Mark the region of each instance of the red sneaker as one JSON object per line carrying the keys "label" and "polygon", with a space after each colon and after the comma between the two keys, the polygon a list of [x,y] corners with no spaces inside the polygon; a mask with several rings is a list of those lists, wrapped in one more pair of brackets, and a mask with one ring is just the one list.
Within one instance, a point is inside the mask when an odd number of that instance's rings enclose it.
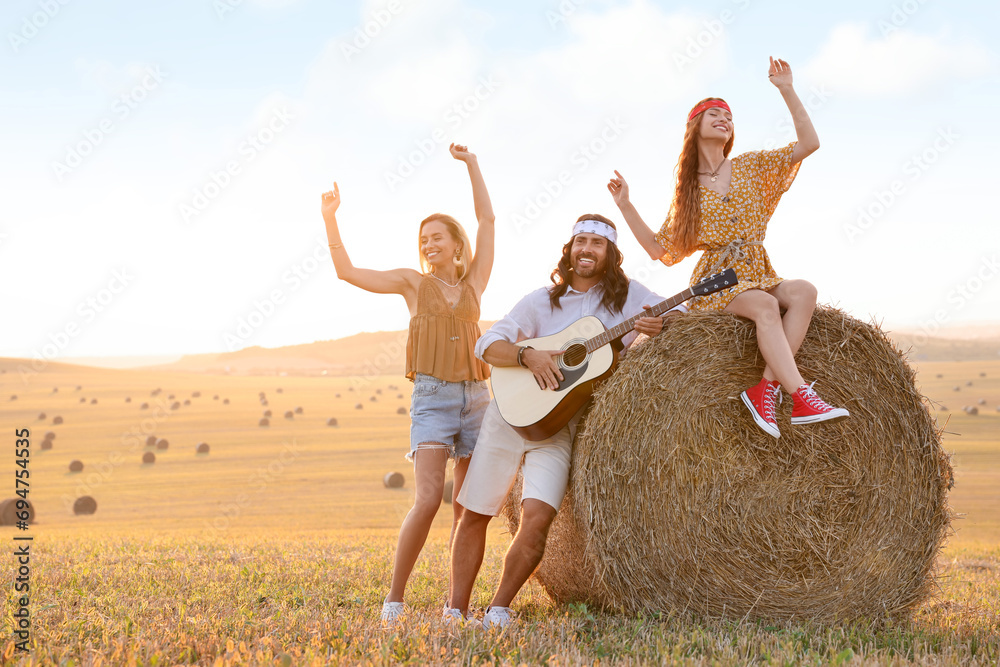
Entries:
{"label": "red sneaker", "polygon": [[762,378],[758,384],[741,393],[742,400],[751,413],[755,422],[762,430],[776,438],[780,438],[780,432],[777,425],[775,415],[775,399],[781,402],[780,383]]}
{"label": "red sneaker", "polygon": [[792,425],[807,424],[841,418],[850,416],[848,410],[841,408],[834,408],[822,400],[812,388],[814,382],[808,385],[804,384],[799,387],[793,395],[793,410],[791,420]]}

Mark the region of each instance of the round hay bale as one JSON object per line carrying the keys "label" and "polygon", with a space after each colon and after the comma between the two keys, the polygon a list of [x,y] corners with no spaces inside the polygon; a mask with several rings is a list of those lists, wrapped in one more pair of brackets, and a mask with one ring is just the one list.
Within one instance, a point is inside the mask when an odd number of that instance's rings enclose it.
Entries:
{"label": "round hay bale", "polygon": [[403,399],[404,397],[404,395],[400,393],[400,394],[397,395],[397,399]]}
{"label": "round hay bale", "polygon": [[69,471],[75,473],[80,472],[84,469],[84,465],[82,461],[78,460],[73,460],[69,465]]}
{"label": "round hay bale", "polygon": [[263,414],[264,417],[271,417],[272,415],[272,411],[268,409],[269,410],[265,410]]}
{"label": "round hay bale", "polygon": [[986,404],[986,400],[982,398],[981,398],[977,401],[978,405],[984,405]]}
{"label": "round hay bale", "polygon": [[447,480],[444,485],[443,492],[443,499],[442,499],[445,504],[452,504],[453,498],[454,484],[453,480]]}
{"label": "round hay bale", "polygon": [[10,400],[13,401],[18,399],[16,398],[18,398],[16,394],[12,395],[11,394]]}
{"label": "round hay bale", "polygon": [[173,400],[175,399],[175,395],[173,394],[169,394],[167,398],[169,400]]}
{"label": "round hay bale", "polygon": [[97,404],[98,402],[99,401],[95,398],[93,398],[92,400],[91,398],[90,404]]}
{"label": "round hay bale", "polygon": [[86,403],[86,400],[88,400],[84,397],[80,397],[79,402],[80,403]]}
{"label": "round hay bale", "polygon": [[203,442],[197,445],[196,450],[196,454],[202,455],[203,454],[208,454],[210,451],[210,447],[207,443]]}
{"label": "round hay bale", "polygon": [[77,391],[83,390],[82,389],[82,385],[77,385],[75,389]]}
{"label": "round hay bale", "polygon": [[155,447],[158,439],[156,435],[151,435],[147,437],[145,445],[147,447]]}
{"label": "round hay bale", "polygon": [[231,401],[227,398],[226,397],[223,401],[223,402],[224,405],[228,405],[230,402]]}
{"label": "round hay bale", "polygon": [[341,394],[340,393],[336,393],[334,397],[338,399],[341,398]]}
{"label": "round hay bale", "polygon": [[143,464],[151,464],[155,463],[156,458],[154,453],[152,451],[148,451],[143,454],[142,461]]}
{"label": "round hay bale", "polygon": [[266,400],[262,400],[260,401],[261,405],[265,407],[269,405],[268,401]]}
{"label": "round hay bale", "polygon": [[132,397],[126,397],[124,401],[126,403],[130,403],[132,399],[130,398]]}
{"label": "round hay bale", "polygon": [[200,398],[201,394],[201,392],[199,391],[194,391],[192,394],[192,398]]}
{"label": "round hay bale", "polygon": [[355,406],[356,411],[357,410],[362,410],[363,408],[363,404],[359,403]]}
{"label": "round hay bale", "polygon": [[185,406],[189,406],[191,403],[190,399],[186,399],[183,401],[183,405]]}
{"label": "round hay bale", "polygon": [[354,392],[355,390],[355,389],[352,385],[350,388],[349,386],[349,391]]}
{"label": "round hay bale", "polygon": [[49,440],[43,440],[39,448],[43,451],[51,450],[53,447],[53,441]]}
{"label": "round hay bale", "polygon": [[53,419],[52,423],[55,425],[62,424],[64,419],[60,416],[55,416]]}
{"label": "round hay bale", "polygon": [[47,431],[44,436],[43,440],[51,441],[55,439],[56,435],[56,433],[52,431]]}
{"label": "round hay bale", "polygon": [[965,412],[971,416],[977,416],[979,412],[977,407],[975,406],[966,406],[968,407],[964,408]]}
{"label": "round hay bale", "polygon": [[948,410],[947,406],[943,405],[939,405],[938,410],[941,411],[946,411]]}
{"label": "round hay bale", "polygon": [[213,395],[213,400],[219,400],[219,398],[220,398],[218,394],[214,394],[216,395]]}
{"label": "round hay bale", "polygon": [[[15,498],[11,498],[0,501],[0,526],[15,526],[20,519],[18,513],[26,511],[28,512],[27,522],[30,524],[35,522],[37,518],[35,510],[31,502],[27,499]],[[19,501],[21,508],[19,510]]]}
{"label": "round hay bale", "polygon": [[57,386],[55,387],[53,387],[52,393],[57,393],[59,389]]}
{"label": "round hay bale", "polygon": [[168,439],[161,438],[156,441],[156,450],[164,450],[168,449],[169,445]]}
{"label": "round hay bale", "polygon": [[283,389],[281,387],[277,387],[279,388],[276,388],[276,393],[283,393]]}
{"label": "round hay bale", "polygon": [[335,427],[338,426],[338,422],[336,418],[329,418],[326,423],[327,426]]}
{"label": "round hay bale", "polygon": [[939,373],[936,376],[937,379],[942,379],[944,377],[943,374]]}
{"label": "round hay bale", "polygon": [[953,387],[953,391],[959,392],[960,390],[961,392],[961,387],[957,385]]}
{"label": "round hay bale", "polygon": [[405,407],[401,406],[399,408],[398,406],[396,413],[400,415],[407,415],[408,411]]}
{"label": "round hay bale", "polygon": [[298,414],[303,414],[304,411],[302,407],[301,406],[297,406],[294,410],[295,413]]}
{"label": "round hay bale", "polygon": [[149,408],[149,404],[147,402],[143,402],[140,406],[140,410],[144,410]]}
{"label": "round hay bale", "polygon": [[386,488],[402,488],[405,483],[405,479],[402,473],[393,471],[386,473],[383,479],[383,483]]}
{"label": "round hay bale", "polygon": [[284,418],[288,419],[292,419],[294,418],[294,414],[291,410],[284,412]]}
{"label": "round hay bale", "polygon": [[46,418],[46,413],[42,412],[41,414],[40,412],[37,418],[39,420],[45,420]]}
{"label": "round hay bale", "polygon": [[269,426],[269,419],[265,417],[266,418],[261,418],[258,425],[261,427],[265,427]]}
{"label": "round hay bale", "polygon": [[981,377],[985,377],[988,375],[984,372],[980,372],[979,375]]}
{"label": "round hay bale", "polygon": [[171,410],[175,410],[179,409],[181,406],[180,402],[175,401],[171,404],[170,408]]}
{"label": "round hay bale", "polygon": [[162,392],[162,388],[156,388],[151,392],[151,396],[154,397],[158,395]]}
{"label": "round hay bale", "polygon": [[[848,419],[803,426],[789,425],[790,401],[779,407],[780,440],[757,428],[738,396],[759,380],[763,367],[752,323],[726,313],[692,313],[676,319],[666,331],[633,350],[598,392],[573,448],[570,488],[553,525],[543,560],[535,576],[558,602],[580,601],[625,612],[685,610],[701,615],[774,619],[813,619],[823,622],[909,616],[936,586],[934,565],[953,517],[946,495],[954,480],[949,458],[941,447],[940,432],[916,386],[914,370],[882,331],[831,308],[818,308],[796,358],[801,371],[825,399],[852,412]],[[516,530],[520,495],[514,493],[505,512],[512,530]]]}
{"label": "round hay bale", "polygon": [[382,390],[380,389],[376,389],[375,392],[375,394],[380,395],[382,394]]}
{"label": "round hay bale", "polygon": [[261,399],[265,398],[266,396],[265,392],[261,391],[260,391],[258,395]]}
{"label": "round hay bale", "polygon": [[970,379],[968,382],[967,380],[966,386],[970,386],[969,387],[973,386],[973,383]]}
{"label": "round hay bale", "polygon": [[90,496],[81,496],[74,502],[73,509],[74,514],[77,515],[93,514],[96,512],[97,506],[96,500]]}

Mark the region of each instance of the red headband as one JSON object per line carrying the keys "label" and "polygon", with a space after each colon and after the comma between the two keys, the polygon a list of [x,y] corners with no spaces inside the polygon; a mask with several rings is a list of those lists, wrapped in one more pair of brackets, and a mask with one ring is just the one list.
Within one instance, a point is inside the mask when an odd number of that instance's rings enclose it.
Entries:
{"label": "red headband", "polygon": [[710,108],[716,107],[724,109],[731,114],[732,113],[727,103],[721,100],[710,100],[698,105],[689,113],[688,120],[689,121],[699,114]]}

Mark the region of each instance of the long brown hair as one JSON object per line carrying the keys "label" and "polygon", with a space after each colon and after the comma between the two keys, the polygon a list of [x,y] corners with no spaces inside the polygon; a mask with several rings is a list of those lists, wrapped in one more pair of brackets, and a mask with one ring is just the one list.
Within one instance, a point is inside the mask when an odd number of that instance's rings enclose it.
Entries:
{"label": "long brown hair", "polygon": [[431,222],[439,222],[444,224],[451,236],[459,245],[458,251],[460,258],[456,265],[457,279],[461,280],[467,275],[471,262],[471,250],[468,235],[460,223],[450,215],[435,213],[421,221],[418,234],[418,249],[421,268],[424,274],[434,273],[434,269],[423,255],[422,249],[419,238],[425,225]]}
{"label": "long brown hair", "polygon": [[[681,152],[675,169],[676,179],[675,191],[667,218],[669,239],[682,255],[689,254],[695,250],[700,229],[700,193],[698,177],[699,156],[698,145],[700,125],[706,109],[687,122]],[[728,157],[734,144],[735,130],[723,148],[724,157]],[[723,100],[721,98],[709,97],[698,102],[695,107],[707,101]]]}
{"label": "long brown hair", "polygon": [[[606,265],[605,273],[599,283],[603,290],[601,305],[613,313],[621,313],[628,295],[629,279],[621,268],[623,257],[616,244],[609,240],[607,244]],[[549,277],[554,285],[549,290],[552,309],[561,308],[559,300],[567,291],[572,270],[571,253],[573,238],[563,246],[561,258]],[[606,223],[614,229],[616,225],[609,219],[599,214],[586,214],[578,218],[577,222],[590,219],[597,220]]]}

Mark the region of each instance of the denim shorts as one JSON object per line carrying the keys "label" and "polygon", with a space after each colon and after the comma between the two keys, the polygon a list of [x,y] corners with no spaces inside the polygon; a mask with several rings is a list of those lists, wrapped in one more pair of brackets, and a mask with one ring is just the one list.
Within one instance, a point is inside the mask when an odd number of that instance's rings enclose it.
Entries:
{"label": "denim shorts", "polygon": [[485,381],[469,381],[449,382],[418,372],[415,377],[411,400],[410,453],[405,457],[412,461],[413,454],[421,443],[437,443],[437,446],[427,444],[422,448],[444,448],[449,450],[450,457],[457,460],[470,457],[477,441],[485,410],[490,401],[489,391]]}

